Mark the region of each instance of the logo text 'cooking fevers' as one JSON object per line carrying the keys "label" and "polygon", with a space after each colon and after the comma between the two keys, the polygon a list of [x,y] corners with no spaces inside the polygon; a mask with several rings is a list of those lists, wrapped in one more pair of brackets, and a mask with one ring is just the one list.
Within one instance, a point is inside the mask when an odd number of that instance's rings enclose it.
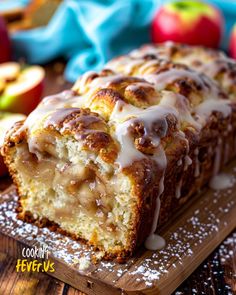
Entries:
{"label": "logo text 'cooking fevers'", "polygon": [[42,247],[26,248],[26,247],[22,249],[22,257],[21,259],[17,259],[16,267],[16,271],[19,272],[53,272],[55,271],[54,266],[54,262],[50,261],[49,257],[49,253],[47,245],[43,245]]}

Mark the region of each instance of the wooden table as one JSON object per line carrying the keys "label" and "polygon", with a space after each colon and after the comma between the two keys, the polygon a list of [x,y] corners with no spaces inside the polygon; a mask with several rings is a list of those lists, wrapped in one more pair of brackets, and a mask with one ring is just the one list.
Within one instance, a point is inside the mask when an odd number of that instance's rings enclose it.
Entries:
{"label": "wooden table", "polygon": [[[220,294],[218,295],[236,294],[236,229],[228,237],[184,283],[175,292],[176,295],[187,294]],[[80,295],[84,294],[64,283],[44,273],[17,273],[15,270],[16,263],[14,258],[9,257],[4,253],[0,253],[0,294],[10,294],[19,295],[17,294],[32,295],[45,294]],[[46,71],[45,91],[44,95],[50,95],[70,87],[72,85],[63,79],[63,74],[64,64],[59,61],[45,67]],[[8,177],[0,182],[0,190],[2,190],[8,186],[11,182]]]}

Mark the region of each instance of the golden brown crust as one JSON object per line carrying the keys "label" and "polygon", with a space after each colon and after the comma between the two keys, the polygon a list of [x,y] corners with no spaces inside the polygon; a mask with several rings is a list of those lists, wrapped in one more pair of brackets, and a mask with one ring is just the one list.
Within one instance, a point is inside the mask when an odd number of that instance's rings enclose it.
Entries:
{"label": "golden brown crust", "polygon": [[[50,117],[48,121],[46,121],[44,130],[52,133],[57,132],[63,136],[73,136],[76,140],[80,140],[84,143],[84,148],[92,151],[100,155],[103,160],[109,163],[113,163],[117,156],[118,150],[119,149],[117,143],[114,141],[109,133],[109,129],[107,124],[104,119],[100,117],[97,113],[92,112],[88,109],[66,109],[72,112],[62,118],[64,119],[55,122],[56,119],[63,110],[58,110],[53,113]],[[6,147],[12,147],[24,140],[27,140],[27,129],[22,128],[23,126],[23,121],[15,123],[11,129],[8,133],[5,140],[5,144],[2,150],[2,154],[5,155],[7,154]]]}
{"label": "golden brown crust", "polygon": [[92,151],[100,155],[103,160],[109,163],[113,163],[117,156],[118,150],[118,146],[114,141],[109,133],[109,128],[107,124],[103,118],[96,113],[89,110],[91,109],[75,109],[71,108],[72,112],[65,116],[55,124],[51,124],[50,121],[54,123],[54,118],[60,117],[61,110],[54,112],[50,118],[46,126],[45,130],[50,129],[53,131],[57,131],[63,136],[74,136],[76,140],[80,140],[83,142],[84,148]]}

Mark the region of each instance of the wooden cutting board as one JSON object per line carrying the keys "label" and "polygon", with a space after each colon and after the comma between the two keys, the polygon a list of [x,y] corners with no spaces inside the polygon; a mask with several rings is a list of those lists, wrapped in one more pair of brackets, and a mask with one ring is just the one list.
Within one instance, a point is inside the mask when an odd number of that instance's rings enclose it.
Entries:
{"label": "wooden cutting board", "polygon": [[[131,259],[126,264],[119,264],[115,262],[100,261],[95,265],[91,262],[94,256],[100,255],[83,245],[59,234],[51,232],[46,228],[40,229],[35,226],[17,220],[14,210],[16,206],[17,195],[13,186],[6,190],[0,197],[0,251],[5,252],[18,259],[22,257],[22,248],[47,245],[50,252],[49,259],[55,263],[55,272],[49,274],[71,285],[88,294],[162,294],[167,295],[172,293],[225,238],[236,226],[236,160],[224,170],[233,180],[233,187],[220,191],[215,191],[208,189],[192,199],[160,232],[167,242],[165,248],[159,251],[153,252],[142,249]],[[81,269],[82,265],[87,265],[86,269]]]}

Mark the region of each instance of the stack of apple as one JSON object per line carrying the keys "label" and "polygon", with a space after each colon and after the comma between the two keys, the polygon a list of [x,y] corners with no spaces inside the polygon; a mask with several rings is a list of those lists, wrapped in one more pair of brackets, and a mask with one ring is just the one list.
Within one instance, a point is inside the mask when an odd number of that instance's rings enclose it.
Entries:
{"label": "stack of apple", "polygon": [[[36,66],[23,67],[18,63],[9,61],[11,56],[10,42],[6,26],[1,17],[0,20],[0,147],[1,147],[7,130],[17,121],[21,120],[35,108],[39,102],[41,98],[43,90],[43,83],[45,75],[43,68]],[[6,168],[0,155],[0,177],[6,173]]]}
{"label": "stack of apple", "polygon": [[[224,26],[225,20],[220,10],[214,6],[203,1],[193,0],[179,0],[175,1],[169,2],[161,7],[157,12],[152,23],[152,39],[154,43],[160,43],[171,40],[175,42],[184,43],[191,45],[201,45],[214,48],[218,48],[224,32]],[[232,32],[229,47],[230,56],[236,59],[236,24]]]}

